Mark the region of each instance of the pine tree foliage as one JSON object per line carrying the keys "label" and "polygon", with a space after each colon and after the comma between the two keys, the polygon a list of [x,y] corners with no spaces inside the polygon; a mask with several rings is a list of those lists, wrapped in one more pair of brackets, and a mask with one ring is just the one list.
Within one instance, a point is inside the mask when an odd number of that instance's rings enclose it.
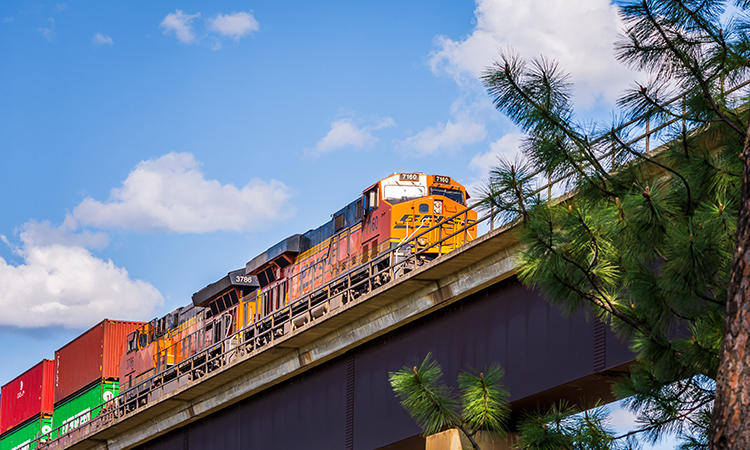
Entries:
{"label": "pine tree foliage", "polygon": [[[618,387],[618,394],[631,397],[628,404],[637,413],[643,435],[655,441],[666,432],[675,432],[682,440],[684,448],[706,448],[714,396],[737,229],[748,126],[748,69],[750,65],[750,2],[738,2],[739,13],[722,25],[719,19],[728,4],[715,0],[646,0],[629,2],[620,8],[627,31],[615,45],[618,60],[651,76],[647,83],[634,85],[619,101],[624,118],[602,126],[592,126],[577,120],[571,101],[572,86],[568,76],[552,61],[542,58],[528,60],[506,50],[482,78],[495,106],[527,133],[522,145],[523,160],[498,162],[481,193],[482,205],[502,222],[522,222],[521,240],[525,247],[519,261],[519,276],[527,285],[539,287],[551,301],[571,312],[586,306],[631,344],[639,363],[630,378]],[[540,179],[559,181],[571,195],[551,201]],[[645,142],[666,142],[656,149]],[[649,138],[638,138],[647,129]]]}
{"label": "pine tree foliage", "polygon": [[459,422],[459,416],[455,411],[459,403],[454,396],[452,390],[442,382],[442,369],[429,353],[419,367],[415,366],[411,368],[405,367],[400,371],[389,374],[389,382],[399,398],[402,405],[416,421],[419,427],[424,431],[425,435],[435,434],[446,428],[455,427]]}
{"label": "pine tree foliage", "polygon": [[462,409],[461,418],[468,430],[482,430],[500,432],[504,429],[506,421],[509,415],[508,394],[502,387],[503,371],[499,366],[493,365],[488,369],[487,373],[463,372],[459,375],[459,390],[461,394],[461,401]]}
{"label": "pine tree foliage", "polygon": [[438,433],[448,428],[458,428],[469,440],[476,450],[481,450],[473,437],[480,431],[489,431],[500,435],[504,435],[509,415],[508,393],[503,387],[502,382],[504,374],[499,366],[493,365],[485,373],[467,372],[460,372],[458,382],[460,395],[456,396],[452,389],[442,382],[442,369],[429,353],[420,365],[410,368],[405,366],[399,371],[389,373],[389,381],[397,397],[401,400],[401,404],[415,420],[426,436]]}
{"label": "pine tree foliage", "polygon": [[618,437],[608,424],[608,418],[606,409],[601,407],[595,407],[582,412],[564,402],[552,405],[547,412],[533,412],[525,414],[518,428],[518,437],[515,448],[519,450],[601,450],[610,449],[625,450],[633,448],[637,444],[630,436]]}

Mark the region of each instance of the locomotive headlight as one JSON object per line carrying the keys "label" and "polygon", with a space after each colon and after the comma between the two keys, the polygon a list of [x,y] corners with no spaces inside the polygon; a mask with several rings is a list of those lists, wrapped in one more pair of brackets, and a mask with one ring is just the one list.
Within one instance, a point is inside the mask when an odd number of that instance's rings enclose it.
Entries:
{"label": "locomotive headlight", "polygon": [[417,240],[418,245],[423,247],[427,245],[427,239],[424,237],[419,237]]}
{"label": "locomotive headlight", "polygon": [[434,203],[433,208],[434,214],[442,214],[443,206],[443,202],[440,200],[435,200]]}

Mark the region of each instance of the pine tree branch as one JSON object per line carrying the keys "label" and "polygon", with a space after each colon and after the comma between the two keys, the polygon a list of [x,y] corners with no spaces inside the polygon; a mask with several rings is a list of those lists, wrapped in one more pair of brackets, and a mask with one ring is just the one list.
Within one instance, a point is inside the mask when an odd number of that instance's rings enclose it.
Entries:
{"label": "pine tree branch", "polygon": [[600,299],[595,296],[572,285],[561,278],[555,273],[553,273],[554,278],[569,289],[596,306],[606,311],[629,325],[634,329],[639,331],[645,335],[654,338],[650,327],[646,323],[636,322],[629,317],[623,314],[613,305]]}
{"label": "pine tree branch", "polygon": [[[481,376],[481,381],[483,398],[484,402],[484,409],[485,411],[489,410],[489,397],[487,387],[483,376]],[[484,424],[484,416],[481,423],[477,425],[476,429],[472,432],[472,437]]]}
{"label": "pine tree branch", "polygon": [[671,418],[667,420],[659,421],[648,426],[644,428],[641,428],[619,436],[613,437],[613,440],[619,440],[645,432],[650,431],[663,426],[671,422],[678,420],[683,420],[689,418],[687,417],[697,410],[707,405],[713,401],[711,398],[700,403],[694,407],[677,416],[676,418]]}
{"label": "pine tree branch", "polygon": [[615,140],[620,144],[620,146],[630,153],[639,158],[641,158],[663,169],[664,170],[673,174],[681,180],[685,187],[687,195],[687,211],[689,215],[692,210],[692,197],[689,183],[687,181],[679,172],[667,166],[644,154],[632,149],[618,137],[614,136]]}
{"label": "pine tree branch", "polygon": [[[712,27],[704,21],[702,17],[698,15],[695,11],[690,9],[682,0],[676,0],[682,9],[688,13],[695,23],[697,23],[704,32],[709,35],[713,42],[718,42],[723,49],[722,56],[723,61],[720,67],[719,72],[723,69],[726,63],[726,56],[731,50],[727,45],[720,28],[718,36]],[[743,58],[735,58],[742,62]],[[732,52],[734,56],[738,56],[737,54]],[[748,66],[748,62],[742,65]]]}
{"label": "pine tree branch", "polygon": [[473,438],[473,434],[468,433],[466,429],[461,424],[457,424],[456,427],[461,430],[470,442],[474,448],[476,450],[481,450],[481,449],[477,443]]}
{"label": "pine tree branch", "polygon": [[593,248],[594,250],[594,254],[587,270],[590,272],[593,268],[598,259],[599,248],[597,239],[595,235],[588,225],[586,224],[581,215],[579,211],[576,215],[577,219],[588,233],[591,239]]}
{"label": "pine tree branch", "polygon": [[724,120],[726,124],[736,131],[741,137],[745,138],[747,134],[725,115],[720,109],[714,100],[707,83],[699,67],[694,67],[697,65],[687,59],[684,54],[675,47],[671,39],[667,36],[665,31],[657,19],[653,15],[646,1],[647,0],[643,0],[642,4],[648,20],[656,29],[673,55],[677,57],[685,67],[689,69],[691,74],[698,83],[702,91],[704,97],[709,103],[716,114]]}
{"label": "pine tree branch", "polygon": [[733,177],[741,179],[742,175],[733,173],[715,166],[706,158],[702,158],[702,163],[704,164],[718,173],[724,174]]}
{"label": "pine tree branch", "polygon": [[[635,329],[640,331],[644,334],[653,338],[651,327],[644,323],[634,321],[628,316],[623,314],[608,300],[606,295],[599,289],[599,284],[589,271],[588,271],[579,264],[565,255],[557,252],[553,246],[551,240],[549,244],[537,234],[535,233],[538,242],[542,243],[549,251],[572,265],[580,271],[589,282],[592,287],[598,294],[600,298],[590,294],[570,284],[563,280],[555,273],[552,274],[557,280],[571,290],[595,305],[603,309],[628,324]],[[549,219],[550,230],[553,230],[552,222]],[[550,231],[550,240],[552,235]]]}
{"label": "pine tree branch", "polygon": [[646,87],[639,85],[640,89],[639,94],[645,101],[659,111],[666,114],[674,119],[683,120],[703,124],[718,123],[722,123],[725,121],[718,119],[702,119],[694,115],[686,114],[679,114],[666,107],[666,103],[661,103],[651,97],[648,93]]}
{"label": "pine tree branch", "polygon": [[691,322],[694,322],[698,319],[694,317],[688,317],[681,314],[675,310],[672,306],[668,306],[669,311],[673,314],[681,319]]}
{"label": "pine tree branch", "polygon": [[[506,62],[506,78],[517,94],[521,95],[525,101],[531,105],[547,119],[552,124],[566,135],[570,139],[577,144],[578,148],[588,155],[589,162],[594,164],[598,168],[597,176],[604,186],[598,188],[611,196],[615,194],[606,190],[606,180],[603,178],[611,178],[607,171],[603,169],[594,155],[589,152],[576,133],[561,124],[547,109],[540,105],[532,98],[517,84],[515,80],[510,74]],[[576,166],[574,162],[571,162],[577,169],[579,173],[588,178],[581,169]]]}
{"label": "pine tree branch", "polygon": [[727,302],[722,302],[713,298],[706,296],[703,294],[696,291],[693,292],[701,299],[718,306],[725,306]]}

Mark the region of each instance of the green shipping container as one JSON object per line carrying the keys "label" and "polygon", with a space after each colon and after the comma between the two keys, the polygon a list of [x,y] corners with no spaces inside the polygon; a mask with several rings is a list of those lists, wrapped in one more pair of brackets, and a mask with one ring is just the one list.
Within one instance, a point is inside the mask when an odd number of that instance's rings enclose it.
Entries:
{"label": "green shipping container", "polygon": [[51,431],[52,427],[52,416],[41,416],[18,427],[14,430],[0,438],[0,450],[29,450],[37,448],[34,442],[38,438],[42,437]]}
{"label": "green shipping container", "polygon": [[119,389],[119,383],[116,381],[104,381],[86,390],[82,393],[60,404],[55,406],[53,414],[53,428],[62,427],[58,430],[60,434],[64,434],[76,428],[98,416],[101,411],[100,405],[106,401],[111,400],[118,395]]}

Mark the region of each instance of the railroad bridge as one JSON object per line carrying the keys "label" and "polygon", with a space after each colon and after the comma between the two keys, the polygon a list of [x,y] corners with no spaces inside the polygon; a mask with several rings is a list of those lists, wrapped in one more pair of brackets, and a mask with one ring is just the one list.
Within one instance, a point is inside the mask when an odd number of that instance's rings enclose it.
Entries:
{"label": "railroad bridge", "polygon": [[395,398],[387,379],[389,372],[418,363],[430,351],[442,366],[447,382],[455,383],[459,370],[474,368],[480,370],[492,363],[502,364],[513,411],[543,406],[563,397],[574,403],[591,398],[611,399],[609,388],[616,375],[626,370],[634,356],[612,335],[608,328],[581,312],[566,317],[538,294],[522,286],[514,277],[514,256],[519,249],[513,227],[493,230],[466,245],[372,291],[197,380],[175,379],[150,392],[150,402],[133,413],[115,419],[105,414],[46,445],[47,449],[198,449],[209,448],[240,449],[372,449],[410,450],[426,448],[418,428]]}

